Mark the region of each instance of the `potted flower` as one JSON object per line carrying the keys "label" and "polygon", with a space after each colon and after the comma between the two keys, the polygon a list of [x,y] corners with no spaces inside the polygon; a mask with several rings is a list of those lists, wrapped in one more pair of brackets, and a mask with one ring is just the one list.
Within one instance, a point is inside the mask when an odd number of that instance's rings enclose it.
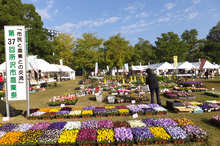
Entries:
{"label": "potted flower", "polygon": [[111,129],[113,128],[113,122],[109,120],[100,120],[99,122],[98,120],[97,128],[100,129],[104,129],[102,128],[106,129],[104,128]]}
{"label": "potted flower", "polygon": [[52,130],[44,130],[43,134],[37,139],[37,144],[40,146],[55,146],[57,141],[60,136],[62,132],[62,130],[54,129],[50,129]]}
{"label": "potted flower", "polygon": [[11,145],[16,145],[21,137],[25,134],[24,133],[23,131],[12,131],[10,132],[9,132],[2,137],[1,137],[0,141],[0,145],[2,146],[6,145],[4,146]]}
{"label": "potted flower", "polygon": [[35,113],[30,114],[29,119],[32,120],[37,120],[41,119],[41,116],[47,112],[33,112]]}
{"label": "potted flower", "polygon": [[57,145],[60,146],[75,146],[76,142],[76,140],[79,130],[64,130],[60,136],[57,142]]}
{"label": "potted flower", "polygon": [[172,120],[176,122],[178,125],[178,126],[182,126],[189,125],[189,124],[194,125],[194,121],[193,123],[192,121],[185,118],[173,118]]}
{"label": "potted flower", "polygon": [[129,144],[129,146],[133,146],[134,141],[131,128],[127,127],[117,127],[119,128],[114,128],[114,132],[116,143],[117,141],[117,146],[121,146],[124,145]]}
{"label": "potted flower", "polygon": [[202,142],[206,141],[208,137],[206,132],[202,130],[203,129],[195,125],[184,125],[186,126],[182,126],[182,128],[185,132],[186,130],[186,132],[192,140],[193,141],[198,142]]}
{"label": "potted flower", "polygon": [[30,130],[26,131],[22,137],[20,137],[18,142],[17,145],[29,145],[31,146],[36,145],[37,141],[38,138],[42,135],[43,131],[44,130]]}
{"label": "potted flower", "polygon": [[91,120],[89,121],[82,121],[81,129],[97,129],[98,127],[97,128],[98,121]]}
{"label": "potted flower", "polygon": [[130,108],[131,114],[136,114],[137,112],[138,116],[140,116],[144,114],[144,110],[140,108],[136,107],[138,108]]}
{"label": "potted flower", "polygon": [[118,109],[119,115],[121,116],[125,116],[129,115],[129,110],[127,109]]}
{"label": "potted flower", "polygon": [[130,125],[125,121],[115,121],[114,123],[113,121],[113,126],[114,128],[123,127],[130,127]]}
{"label": "potted flower", "polygon": [[64,129],[67,130],[80,130],[81,128],[81,121],[69,121],[65,124]]}
{"label": "potted flower", "polygon": [[78,132],[77,139],[77,144],[80,146],[90,146],[88,145],[94,146],[96,141],[96,136],[97,130],[95,129],[82,129]]}
{"label": "potted flower", "polygon": [[138,127],[146,127],[146,125],[140,120],[128,120],[129,125],[130,123],[131,128]]}
{"label": "potted flower", "polygon": [[71,111],[68,115],[69,118],[72,119],[76,119],[80,117],[82,113],[82,110],[73,110],[75,111]]}
{"label": "potted flower", "polygon": [[171,139],[170,135],[161,127],[149,127],[150,132],[151,131],[155,138],[155,144],[165,144],[170,143]]}
{"label": "potted flower", "polygon": [[91,118],[89,117],[93,116],[93,110],[83,110],[82,113],[82,118]]}
{"label": "potted flower", "polygon": [[96,117],[101,117],[105,116],[107,112],[105,108],[96,108],[98,109],[94,109],[93,112]]}
{"label": "potted flower", "polygon": [[56,118],[59,119],[63,119],[68,117],[69,111],[62,110],[64,111],[60,111],[56,113]]}
{"label": "potted flower", "polygon": [[185,143],[189,141],[190,139],[187,133],[181,128],[177,126],[166,126],[168,127],[164,127],[164,128],[168,133],[171,137],[174,143],[174,144],[181,143]]}
{"label": "potted flower", "polygon": [[116,117],[114,116],[118,115],[118,109],[114,108],[108,108],[110,109],[106,109],[106,113],[108,117]]}
{"label": "potted flower", "polygon": [[46,122],[39,122],[41,123],[37,123],[32,126],[29,130],[44,130],[48,128],[51,124],[52,123]]}
{"label": "potted flower", "polygon": [[114,140],[115,142],[114,137],[114,131],[111,129],[98,129],[97,132],[97,142],[98,146],[103,146],[107,144],[115,145],[114,144]]}
{"label": "potted flower", "polygon": [[148,129],[150,128],[144,127],[135,127],[131,129],[132,131],[132,133],[137,144],[138,145],[147,145],[152,144],[154,140],[154,136],[150,130]]}
{"label": "potted flower", "polygon": [[56,112],[50,112],[46,113],[41,116],[43,120],[50,120],[54,118],[56,114]]}
{"label": "potted flower", "polygon": [[52,123],[47,129],[61,129],[59,130],[63,129],[67,122],[54,122],[56,123]]}

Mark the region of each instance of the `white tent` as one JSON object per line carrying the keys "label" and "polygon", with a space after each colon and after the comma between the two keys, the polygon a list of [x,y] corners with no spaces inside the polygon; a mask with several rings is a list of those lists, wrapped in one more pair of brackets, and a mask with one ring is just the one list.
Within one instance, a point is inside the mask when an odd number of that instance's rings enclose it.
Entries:
{"label": "white tent", "polygon": [[[180,69],[184,69],[189,70],[193,69],[193,64],[187,61],[183,62],[179,62],[177,63],[177,67],[175,68]],[[171,63],[172,67],[174,63]]]}
{"label": "white tent", "polygon": [[145,69],[149,66],[131,66],[131,70],[136,71],[142,71],[147,70]]}
{"label": "white tent", "polygon": [[[219,68],[219,67],[217,64],[216,66],[212,64],[208,61],[206,61],[204,67],[202,68],[207,69]],[[200,65],[202,62],[191,62],[193,66],[193,68],[199,69]]]}
{"label": "white tent", "polygon": [[75,71],[69,67],[68,66],[64,66],[64,64],[62,70],[61,69],[61,65],[53,64],[50,65],[58,69],[60,73],[62,71],[64,73],[62,78],[63,78],[67,77],[71,79],[75,79]]}
{"label": "white tent", "polygon": [[150,65],[147,67],[153,70],[162,70],[175,69],[173,66],[174,65],[169,64],[171,63],[165,62],[163,63],[159,63]]}

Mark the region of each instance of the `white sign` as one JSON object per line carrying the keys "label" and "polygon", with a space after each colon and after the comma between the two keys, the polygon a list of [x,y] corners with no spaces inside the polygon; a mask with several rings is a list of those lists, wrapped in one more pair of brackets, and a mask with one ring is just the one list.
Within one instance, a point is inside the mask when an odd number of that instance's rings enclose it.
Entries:
{"label": "white sign", "polygon": [[3,121],[9,121],[9,117],[3,117]]}
{"label": "white sign", "polygon": [[37,74],[38,72],[38,68],[37,59],[37,55],[33,56],[29,56],[28,58],[28,61],[30,65],[34,70]]}
{"label": "white sign", "polygon": [[191,86],[194,87],[194,85]]}
{"label": "white sign", "polygon": [[135,103],[135,100],[132,100],[131,103]]}
{"label": "white sign", "polygon": [[63,61],[64,60],[60,59],[61,71],[63,70]]}
{"label": "white sign", "polygon": [[214,91],[214,88],[211,89]]}
{"label": "white sign", "polygon": [[98,74],[98,62],[96,62],[95,65],[95,74]]}
{"label": "white sign", "polygon": [[137,112],[136,114],[133,114],[133,118],[137,118],[138,116]]}
{"label": "white sign", "polygon": [[5,42],[5,46],[6,66],[7,86],[7,89],[8,101],[26,100],[27,98],[27,91],[26,93],[27,88],[26,81],[27,81],[26,76],[27,67],[26,60],[26,46],[25,27],[23,26],[4,26]]}
{"label": "white sign", "polygon": [[65,105],[65,104],[61,104],[61,108],[66,106]]}
{"label": "white sign", "polygon": [[126,63],[125,65],[124,63],[125,72],[128,73],[129,72],[128,63]]}

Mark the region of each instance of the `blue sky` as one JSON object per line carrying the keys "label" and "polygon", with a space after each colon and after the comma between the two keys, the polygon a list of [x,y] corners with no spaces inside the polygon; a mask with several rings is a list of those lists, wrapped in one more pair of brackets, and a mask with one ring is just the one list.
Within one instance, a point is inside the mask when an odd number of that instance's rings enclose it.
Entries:
{"label": "blue sky", "polygon": [[24,3],[33,3],[36,8],[36,10],[41,16],[45,28],[59,31],[63,33],[72,33],[77,39],[84,33],[91,33],[96,32],[98,37],[108,40],[110,36],[116,35],[118,33],[127,40],[134,46],[138,41],[138,37],[141,37],[146,40],[149,40],[151,44],[155,45],[156,37],[161,37],[161,33],[165,33],[172,31],[180,36],[186,30],[190,30],[195,28],[198,32],[198,39],[205,38],[211,28],[217,24],[220,19],[220,0],[138,0],[140,1],[132,0],[80,0],[20,0]]}

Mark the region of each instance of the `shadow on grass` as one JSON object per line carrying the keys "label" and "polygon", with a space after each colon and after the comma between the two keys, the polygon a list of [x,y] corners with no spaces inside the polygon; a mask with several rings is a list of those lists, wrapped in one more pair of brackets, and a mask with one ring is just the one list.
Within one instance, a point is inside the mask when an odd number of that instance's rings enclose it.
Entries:
{"label": "shadow on grass", "polygon": [[89,97],[89,100],[92,101],[96,101],[96,97]]}
{"label": "shadow on grass", "polygon": [[204,117],[201,121],[209,125],[214,126],[220,130],[220,126],[217,125],[211,122],[210,119],[205,119]]}
{"label": "shadow on grass", "polygon": [[210,80],[206,80],[202,82],[207,83],[214,83],[219,84],[220,82],[220,81]]}
{"label": "shadow on grass", "polygon": [[[0,100],[0,113],[3,117],[7,115],[5,115],[6,111],[6,101],[4,100]],[[17,110],[15,108],[10,106],[10,101],[9,104],[9,111],[13,110]],[[18,108],[18,110],[19,110],[19,109]]]}

